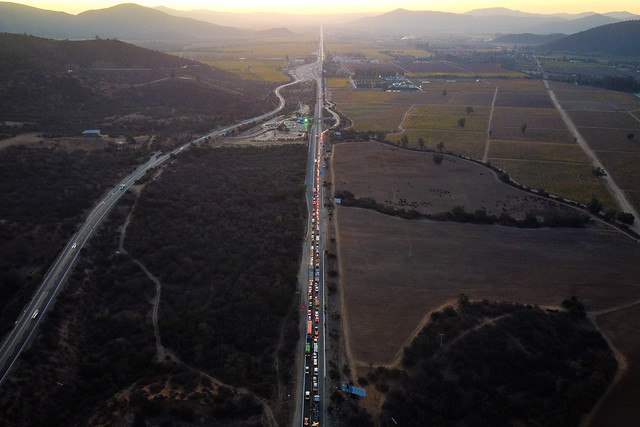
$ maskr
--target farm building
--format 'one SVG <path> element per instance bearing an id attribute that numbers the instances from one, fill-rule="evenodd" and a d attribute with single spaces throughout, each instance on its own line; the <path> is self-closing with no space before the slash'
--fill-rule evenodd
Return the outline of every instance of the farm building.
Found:
<path id="1" fill-rule="evenodd" d="M 98 138 L 102 137 L 100 130 L 86 130 L 82 132 L 82 137 L 89 138 Z"/>

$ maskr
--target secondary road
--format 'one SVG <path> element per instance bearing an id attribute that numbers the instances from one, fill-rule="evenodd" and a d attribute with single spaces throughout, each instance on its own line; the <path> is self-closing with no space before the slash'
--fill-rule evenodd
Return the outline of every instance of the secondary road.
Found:
<path id="1" fill-rule="evenodd" d="M 15 322 L 14 328 L 4 339 L 0 348 L 0 386 L 4 383 L 23 350 L 28 344 L 43 316 L 54 301 L 56 296 L 79 255 L 81 249 L 90 238 L 95 230 L 126 190 L 145 174 L 148 170 L 156 167 L 167 161 L 173 155 L 177 155 L 190 146 L 198 143 L 208 138 L 226 134 L 230 131 L 239 127 L 266 119 L 278 113 L 285 106 L 285 100 L 280 94 L 281 89 L 299 82 L 299 75 L 308 75 L 312 68 L 307 65 L 298 72 L 294 72 L 294 81 L 276 88 L 275 94 L 279 99 L 279 106 L 274 110 L 253 118 L 248 119 L 222 129 L 213 131 L 192 141 L 184 144 L 165 154 L 154 153 L 148 161 L 141 165 L 106 194 L 95 206 L 77 232 L 67 244 L 47 272 L 42 282 L 38 287 L 29 303 L 24 307 L 23 312 Z"/>

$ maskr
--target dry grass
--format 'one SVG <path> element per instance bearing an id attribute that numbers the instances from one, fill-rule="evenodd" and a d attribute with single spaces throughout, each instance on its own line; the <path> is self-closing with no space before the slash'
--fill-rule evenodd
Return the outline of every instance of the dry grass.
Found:
<path id="1" fill-rule="evenodd" d="M 273 82 L 285 82 L 290 79 L 279 70 L 285 68 L 285 62 L 281 60 L 217 60 L 219 61 L 205 62 L 214 67 L 229 72 L 233 73 L 247 80 L 253 80 Z"/>
<path id="2" fill-rule="evenodd" d="M 597 155 L 604 167 L 613 178 L 617 185 L 623 190 L 640 191 L 640 153 L 607 152 L 599 151 Z"/>
<path id="3" fill-rule="evenodd" d="M 335 187 L 336 191 L 347 190 L 352 192 L 358 197 L 371 197 L 381 203 L 399 208 L 410 207 L 424 213 L 436 213 L 448 211 L 457 206 L 464 206 L 469 212 L 485 208 L 488 214 L 498 215 L 505 212 L 516 218 L 523 218 L 528 209 L 533 209 L 543 212 L 552 206 L 559 208 L 557 203 L 521 191 L 499 181 L 491 170 L 477 164 L 453 157 L 446 156 L 441 166 L 434 165 L 431 153 L 412 151 L 374 142 L 367 143 L 343 143 L 335 146 L 332 166 L 336 177 Z"/>
<path id="4" fill-rule="evenodd" d="M 405 341 L 428 312 L 464 292 L 472 298 L 510 301 L 548 306 L 556 306 L 569 295 L 577 295 L 590 311 L 612 307 L 640 298 L 640 287 L 637 278 L 640 273 L 640 249 L 635 242 L 615 231 L 599 229 L 519 229 L 495 226 L 403 220 L 364 210 L 352 208 L 338 208 L 337 215 L 339 230 L 339 256 L 342 261 L 341 279 L 344 291 L 351 352 L 356 364 L 387 364 L 392 361 Z"/>
<path id="5" fill-rule="evenodd" d="M 330 77 L 332 78 L 327 78 L 327 86 L 330 88 L 350 88 L 352 87 L 348 78 L 336 77 Z"/>
<path id="6" fill-rule="evenodd" d="M 576 162 L 587 163 L 588 159 L 580 147 L 576 144 L 537 143 L 524 142 L 520 141 L 491 141 L 489 154 L 491 158 L 515 159 L 526 160 L 544 160 L 566 162 Z"/>
<path id="7" fill-rule="evenodd" d="M 533 189 L 543 188 L 550 193 L 585 204 L 589 202 L 594 195 L 608 208 L 614 208 L 615 204 L 601 181 L 592 174 L 592 166 L 588 163 L 568 163 L 553 161 L 509 160 L 489 158 L 491 163 L 509 172 L 514 180 Z"/>

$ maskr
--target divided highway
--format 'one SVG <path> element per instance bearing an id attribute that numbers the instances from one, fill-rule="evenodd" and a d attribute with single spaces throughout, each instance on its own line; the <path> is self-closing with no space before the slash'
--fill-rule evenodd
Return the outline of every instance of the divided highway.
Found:
<path id="1" fill-rule="evenodd" d="M 14 327 L 9 334 L 5 336 L 0 349 L 0 386 L 3 384 L 20 355 L 29 342 L 43 316 L 54 301 L 56 296 L 79 255 L 80 250 L 89 239 L 95 230 L 126 190 L 145 174 L 148 170 L 156 167 L 167 161 L 173 155 L 177 155 L 191 145 L 196 144 L 208 138 L 223 135 L 234 129 L 247 124 L 264 120 L 278 113 L 285 106 L 285 100 L 279 93 L 282 88 L 295 84 L 307 77 L 312 69 L 309 65 L 299 67 L 300 71 L 292 70 L 295 81 L 278 87 L 275 92 L 280 102 L 278 108 L 262 115 L 242 121 L 226 128 L 214 131 L 178 147 L 171 151 L 162 155 L 154 153 L 148 161 L 140 166 L 112 189 L 97 204 L 89 214 L 85 222 L 68 243 L 50 268 L 29 303 L 24 307 L 23 312 L 16 321 Z"/>
<path id="2" fill-rule="evenodd" d="M 302 418 L 297 421 L 303 426 L 319 426 L 326 423 L 324 414 L 326 365 L 325 351 L 324 268 L 324 240 L 322 222 L 323 191 L 322 182 L 323 167 L 322 160 L 323 138 L 324 134 L 322 120 L 324 101 L 324 94 L 322 82 L 322 65 L 324 60 L 323 35 L 321 29 L 317 66 L 313 68 L 315 78 L 318 83 L 314 122 L 310 132 L 309 145 L 309 157 L 307 171 L 307 201 L 309 208 L 308 232 L 306 237 L 308 246 L 304 252 L 308 254 L 308 281 L 302 293 L 304 296 L 302 304 L 304 308 L 303 323 L 305 331 L 303 335 L 303 349 L 300 378 L 302 396 L 300 397 L 297 414 Z"/>

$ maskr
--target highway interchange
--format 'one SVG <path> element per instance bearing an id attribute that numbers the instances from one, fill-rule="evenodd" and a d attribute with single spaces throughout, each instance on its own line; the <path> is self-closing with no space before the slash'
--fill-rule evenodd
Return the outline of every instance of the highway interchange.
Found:
<path id="1" fill-rule="evenodd" d="M 294 81 L 275 89 L 280 102 L 278 108 L 262 115 L 242 121 L 231 126 L 216 130 L 182 145 L 164 154 L 154 153 L 147 162 L 141 165 L 109 191 L 93 208 L 85 221 L 67 244 L 49 269 L 30 301 L 24 308 L 11 331 L 5 336 L 0 347 L 0 386 L 4 383 L 22 352 L 28 344 L 44 315 L 54 302 L 60 289 L 78 257 L 82 248 L 91 237 L 93 233 L 120 198 L 133 184 L 150 170 L 164 163 L 174 155 L 177 155 L 190 146 L 197 144 L 211 137 L 222 136 L 239 127 L 266 119 L 275 115 L 284 107 L 285 101 L 279 92 L 283 88 L 307 80 L 316 80 L 321 94 L 321 71 L 323 57 L 322 40 L 321 36 L 318 61 L 310 64 L 306 64 L 291 70 Z M 316 168 L 315 159 L 320 159 L 320 145 L 317 141 L 322 131 L 320 120 L 315 120 L 310 135 L 310 151 L 309 162 L 307 177 L 307 186 L 309 192 L 318 185 L 319 164 Z M 322 116 L 322 98 L 320 95 L 316 109 L 316 117 Z M 314 214 L 318 216 L 318 208 L 320 204 L 316 199 Z M 319 317 L 317 324 L 321 327 L 324 318 Z M 314 174 L 314 180 L 309 180 L 310 174 Z M 316 229 L 319 220 L 315 219 Z"/>

